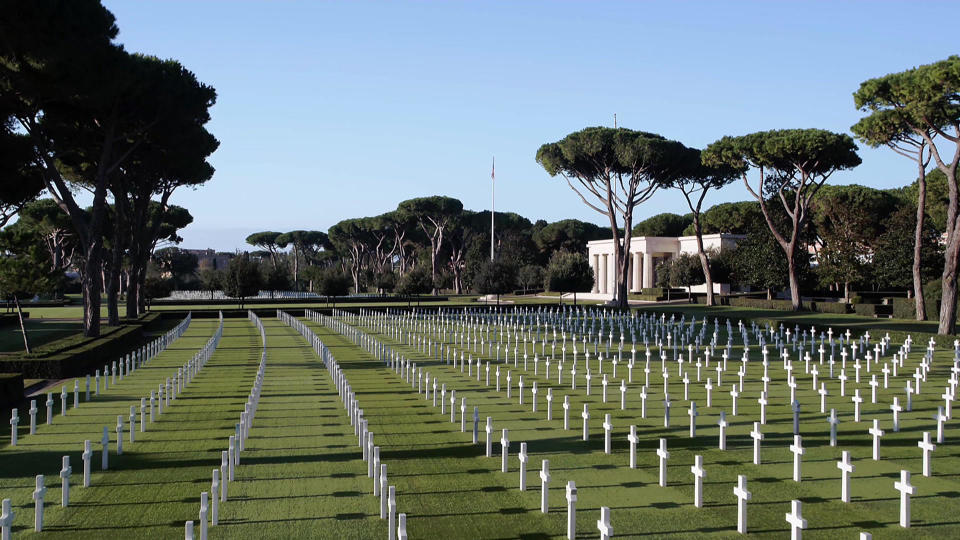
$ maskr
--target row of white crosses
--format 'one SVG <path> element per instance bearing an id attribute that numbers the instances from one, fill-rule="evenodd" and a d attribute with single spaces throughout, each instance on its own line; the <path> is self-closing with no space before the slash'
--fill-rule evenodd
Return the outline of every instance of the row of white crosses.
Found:
<path id="1" fill-rule="evenodd" d="M 211 491 L 200 492 L 199 529 L 199 540 L 207 540 L 208 526 L 218 526 L 220 505 L 228 500 L 229 483 L 235 480 L 240 463 L 240 454 L 244 450 L 260 399 L 267 361 L 266 332 L 261 319 L 252 311 L 248 311 L 248 318 L 256 327 L 260 333 L 262 346 L 260 360 L 255 378 L 239 421 L 235 426 L 235 433 L 229 436 L 227 450 L 221 452 L 221 463 L 219 469 L 212 469 Z M 192 540 L 194 536 L 194 521 L 190 520 L 185 523 L 185 539 Z"/>
<path id="2" fill-rule="evenodd" d="M 345 325 L 338 320 L 308 312 L 308 316 L 349 337 L 362 347 L 371 352 L 380 359 L 378 355 L 383 354 L 383 361 L 408 382 L 411 382 L 406 361 L 391 354 L 385 354 L 386 347 L 378 340 L 360 330 Z M 575 483 L 571 481 L 567 483 L 566 493 L 568 517 L 567 538 L 571 540 L 575 537 L 575 505 L 577 498 Z M 541 513 L 549 513 L 549 485 L 551 478 L 548 459 L 543 459 L 539 475 L 541 482 Z M 529 458 L 526 442 L 521 442 L 517 458 L 519 462 L 519 489 L 524 492 L 527 488 L 527 465 Z M 503 428 L 500 439 L 501 453 L 500 457 L 502 473 L 509 473 L 509 450 L 511 442 L 508 428 Z M 613 529 L 610 523 L 610 508 L 604 507 L 597 525 L 602 538 L 612 538 Z M 492 457 L 494 428 L 491 416 L 487 417 L 485 429 L 486 437 L 485 444 L 487 457 Z M 605 451 L 610 454 L 610 417 L 608 413 L 605 424 L 606 434 Z M 474 407 L 473 443 L 477 444 L 478 409 Z M 465 431 L 465 401 L 461 400 L 461 431 Z M 454 416 L 455 391 L 451 390 L 451 420 Z M 584 441 L 588 436 L 586 424 L 589 414 L 585 408 L 584 417 Z M 434 378 L 434 404 L 436 401 L 436 378 Z M 446 385 L 443 383 L 441 392 L 446 392 Z M 441 399 L 441 405 L 447 400 Z M 376 456 L 380 453 L 376 447 Z"/>
<path id="3" fill-rule="evenodd" d="M 110 365 L 104 365 L 104 392 L 109 388 L 110 381 L 109 376 L 113 379 L 112 384 L 116 384 L 117 375 L 122 382 L 125 375 L 131 374 L 165 349 L 186 331 L 191 321 L 191 315 L 189 315 L 175 327 L 160 337 L 121 358 L 119 362 L 113 361 L 111 370 Z M 11 446 L 17 446 L 20 419 L 18 409 L 14 408 L 11 412 L 10 424 L 11 428 Z M 29 428 L 29 435 L 35 435 L 37 426 L 36 415 L 39 410 L 35 399 L 30 402 L 29 415 L 30 419 Z M 52 392 L 48 392 L 46 403 L 46 425 L 52 425 L 54 421 L 54 401 Z M 68 388 L 65 384 L 62 388 L 60 396 L 60 415 L 65 416 L 68 409 Z M 73 389 L 73 408 L 80 407 L 79 392 L 80 394 L 79 379 L 75 379 Z M 96 370 L 95 377 L 94 396 L 100 396 L 100 370 Z M 91 376 L 87 374 L 86 379 L 85 402 L 90 402 Z"/>
<path id="4" fill-rule="evenodd" d="M 794 395 L 791 396 L 792 400 L 792 408 L 794 415 L 794 428 L 795 438 L 794 443 L 790 448 L 794 455 L 794 479 L 798 482 L 801 475 L 800 470 L 800 457 L 804 452 L 799 434 L 799 404 Z M 760 402 L 761 406 L 761 423 L 755 423 L 754 430 L 750 433 L 754 440 L 754 463 L 760 464 L 760 442 L 763 438 L 759 425 L 765 422 L 766 391 L 761 394 Z M 883 431 L 879 429 L 878 421 L 874 419 L 874 427 L 869 430 L 870 434 L 874 436 L 874 459 L 879 459 L 879 437 L 883 436 Z M 932 449 L 929 443 L 929 433 L 926 433 L 925 440 L 917 444 L 924 450 L 924 468 L 927 472 L 929 465 L 929 453 Z M 691 419 L 690 427 L 691 437 L 695 436 L 695 419 L 697 415 L 695 403 L 691 403 L 691 407 L 689 412 Z M 835 438 L 836 419 L 835 410 L 831 410 L 831 445 L 836 445 Z M 807 373 L 812 373 L 814 389 L 816 386 L 816 381 L 818 373 L 817 367 L 815 364 L 812 371 L 810 370 L 808 353 L 806 360 Z M 609 414 L 604 424 L 606 434 L 605 449 L 609 449 L 609 435 L 610 427 Z M 792 366 L 789 361 L 789 356 L 785 348 L 783 354 L 785 368 L 791 376 Z M 872 402 L 876 403 L 876 390 L 878 383 L 874 374 L 871 381 L 872 393 Z M 590 417 L 586 404 L 582 415 L 584 419 L 584 437 L 585 441 L 587 437 L 587 431 L 586 420 Z M 635 448 L 636 435 L 634 426 L 632 426 L 631 441 L 631 446 Z M 736 411 L 736 404 L 737 390 L 735 385 L 732 393 L 734 408 Z M 665 425 L 669 425 L 669 402 L 667 402 L 665 421 Z M 854 397 L 856 409 L 859 409 L 859 402 L 863 400 L 858 401 L 859 395 L 859 388 Z M 881 353 L 879 344 L 875 349 L 876 357 L 876 362 L 879 362 L 879 357 Z M 947 399 L 947 406 L 949 406 L 950 386 L 943 397 Z M 821 386 L 821 405 L 823 409 L 824 393 L 822 383 Z M 869 369 L 871 359 L 869 351 L 867 354 L 867 369 Z M 845 380 L 842 369 L 841 374 L 841 385 L 844 385 Z M 921 378 L 919 372 L 916 375 L 918 388 Z M 635 464 L 635 455 L 632 451 L 631 462 Z M 857 364 L 857 374 L 859 380 L 859 360 L 856 360 Z M 796 387 L 795 383 L 790 385 L 792 394 Z M 723 433 L 724 420 L 721 418 L 720 426 Z M 905 355 L 905 352 L 899 359 L 900 366 Z M 847 477 L 844 482 L 847 488 L 849 478 Z M 894 368 L 896 372 L 897 364 L 897 359 L 895 359 Z M 721 434 L 721 447 L 724 447 L 723 438 Z M 904 348 L 909 349 L 909 339 Z M 765 383 L 769 380 L 765 371 Z M 565 429 L 568 422 L 565 413 Z M 821 362 L 823 355 L 823 349 L 821 345 Z M 887 373 L 885 373 L 885 386 L 887 383 Z M 844 349 L 844 365 L 846 358 L 846 352 Z M 851 345 L 854 356 L 856 350 Z M 740 374 L 742 382 L 743 373 L 742 369 Z M 657 453 L 662 453 L 666 451 L 662 449 Z M 504 464 L 506 463 L 505 459 L 506 455 L 504 452 Z M 766 354 L 764 364 L 766 369 Z M 708 386 L 708 401 L 710 388 Z M 885 348 L 887 341 L 883 342 Z M 566 406 L 564 412 L 570 407 Z M 508 385 L 508 397 L 510 389 Z M 793 383 L 792 378 L 788 381 Z M 698 468 L 702 471 L 702 466 Z M 508 376 L 508 383 L 509 385 L 509 374 Z M 589 376 L 587 379 L 589 385 Z M 522 393 L 521 395 L 521 404 L 522 402 Z M 589 394 L 589 386 L 588 387 L 588 396 Z M 795 514 L 799 514 L 798 510 Z M 942 411 L 940 416 L 943 416 Z M 887 371 L 885 364 L 885 371 Z M 842 389 L 841 393 L 844 393 Z M 859 413 L 859 410 L 855 411 Z"/>
<path id="5" fill-rule="evenodd" d="M 362 459 L 367 462 L 367 474 L 373 484 L 373 495 L 380 498 L 380 518 L 386 520 L 388 525 L 388 540 L 407 540 L 406 513 L 397 514 L 396 486 L 388 484 L 387 464 L 381 461 L 381 447 L 374 444 L 374 433 L 368 428 L 368 420 L 363 417 L 363 410 L 345 374 L 329 349 L 307 325 L 286 313 L 278 311 L 278 318 L 298 330 L 305 339 L 312 345 L 315 352 L 322 360 L 337 388 L 338 394 L 347 412 L 361 451 Z M 363 348 L 369 350 L 373 343 L 372 338 L 345 325 L 339 321 L 310 310 L 305 310 L 305 317 L 318 324 L 322 324 L 347 337 Z M 476 427 L 473 434 L 476 443 Z"/>
<path id="6" fill-rule="evenodd" d="M 157 355 L 184 333 L 191 319 L 189 314 L 178 326 L 150 345 L 143 355 L 135 354 L 129 357 L 139 361 L 131 361 L 131 370 Z M 205 364 L 216 348 L 223 331 L 223 321 L 221 313 L 219 328 L 203 348 L 182 368 L 177 368 L 181 374 L 185 373 L 190 380 Z M 37 475 L 33 497 L 35 508 L 35 531 L 42 532 L 46 489 L 44 475 Z M 69 503 L 72 469 L 69 456 L 63 456 L 61 469 L 59 475 L 61 479 L 61 507 L 67 507 Z M 84 440 L 81 456 L 83 463 L 83 478 L 82 487 L 91 487 L 91 463 L 93 456 L 90 440 Z M 108 471 L 110 435 L 108 427 L 104 425 L 101 443 L 101 470 Z M 123 452 L 124 427 L 123 415 L 119 415 L 116 427 L 116 453 L 121 456 Z M 136 407 L 131 405 L 129 416 L 129 444 L 135 443 Z M 145 432 L 145 399 L 141 398 L 140 407 L 140 430 Z M 6 520 L 0 516 L 0 524 L 8 524 L 4 529 L 4 534 L 8 534 L 8 528 L 12 523 L 12 517 Z M 155 420 L 151 403 L 150 421 Z"/>

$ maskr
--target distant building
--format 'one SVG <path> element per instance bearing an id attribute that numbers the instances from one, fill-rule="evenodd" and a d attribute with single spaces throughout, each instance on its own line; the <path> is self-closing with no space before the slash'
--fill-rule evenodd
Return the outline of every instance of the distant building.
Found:
<path id="1" fill-rule="evenodd" d="M 672 237 L 631 237 L 631 245 L 629 251 L 631 262 L 628 284 L 628 291 L 639 293 L 642 288 L 651 288 L 656 286 L 655 268 L 660 261 L 668 260 L 682 253 L 697 254 L 696 236 Z M 593 293 L 612 297 L 616 287 L 616 274 L 613 239 L 591 241 L 587 243 L 589 263 L 596 276 Z M 735 248 L 739 240 L 744 239 L 745 235 L 725 234 L 709 234 L 702 236 L 705 250 L 713 250 L 721 251 Z M 730 284 L 714 283 L 714 291 L 723 294 L 729 293 L 731 289 Z M 706 283 L 691 287 L 692 292 L 706 292 Z"/>
<path id="2" fill-rule="evenodd" d="M 182 249 L 183 252 L 190 253 L 197 257 L 198 262 L 197 269 L 198 272 L 206 269 L 217 270 L 222 270 L 226 269 L 230 261 L 235 255 L 227 252 L 217 252 L 212 249 Z"/>

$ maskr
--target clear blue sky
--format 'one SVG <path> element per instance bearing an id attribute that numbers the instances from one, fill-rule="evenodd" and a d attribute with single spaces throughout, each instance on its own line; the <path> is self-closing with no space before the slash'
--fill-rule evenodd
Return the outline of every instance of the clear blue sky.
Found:
<path id="1" fill-rule="evenodd" d="M 490 208 L 490 156 L 497 159 L 497 209 L 517 212 L 533 220 L 583 219 L 605 224 L 604 218 L 586 207 L 560 179 L 551 179 L 533 159 L 538 146 L 590 125 L 612 125 L 615 112 L 621 126 L 658 133 L 700 148 L 721 137 L 768 129 L 813 127 L 845 132 L 860 116 L 850 96 L 862 80 L 941 59 L 958 52 L 956 31 L 932 31 L 940 21 L 955 21 L 960 13 L 958 2 L 778 2 L 353 2 L 110 0 L 104 2 L 117 17 L 121 41 L 129 50 L 177 59 L 220 93 L 210 128 L 222 144 L 211 160 L 218 171 L 211 182 L 197 190 L 177 193 L 172 201 L 189 208 L 196 221 L 183 232 L 185 248 L 245 249 L 244 236 L 259 230 L 325 229 L 344 218 L 381 214 L 407 198 L 437 194 L 457 197 L 473 210 Z M 831 181 L 893 188 L 911 181 L 916 167 L 889 150 L 861 147 L 862 166 Z M 665 211 L 686 213 L 681 197 L 663 191 L 639 210 L 639 219 Z M 749 197 L 742 185 L 734 184 L 715 196 L 710 204 Z"/>

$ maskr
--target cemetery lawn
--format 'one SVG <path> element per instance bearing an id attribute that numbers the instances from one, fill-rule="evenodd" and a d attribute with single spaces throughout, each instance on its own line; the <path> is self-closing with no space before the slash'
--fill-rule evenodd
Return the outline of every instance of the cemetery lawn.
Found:
<path id="1" fill-rule="evenodd" d="M 82 324 L 75 320 L 59 320 L 25 319 L 24 323 L 31 347 L 35 347 L 66 337 L 79 333 L 82 329 Z M 22 352 L 24 348 L 23 338 L 19 324 L 16 323 L 0 327 L 0 352 Z"/>
<path id="2" fill-rule="evenodd" d="M 513 398 L 506 399 L 506 366 L 502 365 L 502 393 L 482 381 L 403 346 L 397 349 L 457 390 L 457 399 L 468 398 L 468 433 L 460 433 L 459 410 L 454 424 L 407 384 L 369 356 L 328 336 L 320 337 L 331 344 L 365 412 L 390 467 L 404 476 L 390 480 L 397 485 L 399 511 L 407 512 L 410 537 L 561 537 L 565 530 L 564 483 L 574 479 L 578 488 L 577 535 L 596 537 L 600 506 L 611 506 L 615 537 L 665 536 L 683 538 L 736 536 L 736 499 L 732 492 L 738 474 L 746 474 L 753 497 L 748 510 L 749 533 L 758 537 L 781 538 L 790 532 L 784 519 L 793 499 L 803 500 L 803 515 L 813 536 L 854 538 L 862 530 L 884 538 L 959 538 L 960 526 L 960 447 L 951 443 L 951 430 L 934 455 L 933 477 L 920 476 L 921 455 L 916 445 L 923 431 L 937 430 L 932 420 L 952 356 L 941 352 L 926 391 L 914 401 L 913 413 L 902 413 L 900 433 L 892 432 L 888 404 L 895 393 L 902 394 L 902 376 L 871 405 L 867 382 L 861 423 L 853 422 L 852 377 L 847 397 L 831 396 L 827 404 L 841 416 L 838 447 L 830 447 L 828 425 L 800 361 L 798 398 L 802 404 L 803 482 L 793 482 L 792 419 L 784 371 L 771 368 L 771 398 L 762 446 L 762 465 L 752 465 L 753 440 L 748 436 L 759 413 L 760 366 L 758 357 L 739 402 L 738 417 L 730 416 L 730 395 L 714 390 L 713 407 L 707 407 L 704 386 L 691 383 L 690 399 L 698 403 L 697 436 L 691 440 L 682 383 L 675 376 L 671 382 L 671 428 L 663 428 L 662 379 L 652 374 L 647 420 L 640 418 L 639 388 L 643 370 L 634 370 L 634 384 L 629 385 L 627 411 L 619 411 L 619 392 L 611 384 L 608 404 L 603 404 L 599 376 L 593 380 L 592 396 L 585 396 L 583 373 L 578 374 L 578 390 L 571 392 L 567 373 L 563 389 L 541 375 L 533 375 L 532 349 L 527 368 L 513 366 Z M 899 493 L 892 488 L 902 469 L 911 470 L 918 493 L 913 500 L 912 530 L 899 528 Z M 850 450 L 856 469 L 852 481 L 852 503 L 840 503 L 840 475 L 836 466 L 841 450 Z M 704 483 L 705 509 L 693 507 L 693 455 L 703 455 L 707 476 Z M 550 514 L 540 514 L 540 459 L 550 459 Z M 882 441 L 881 462 L 871 460 L 871 438 L 867 432 L 876 416 L 887 433 Z M 658 438 L 668 438 L 668 488 L 658 487 Z M 517 452 L 521 441 L 528 442 L 527 492 L 520 492 Z M 639 437 L 637 470 L 628 469 L 628 425 L 636 424 Z M 509 475 L 500 473 L 500 429 L 509 427 L 510 449 Z M 728 410 L 728 451 L 717 450 L 719 410 Z M 603 454 L 603 415 L 610 412 L 614 429 L 612 455 Z M 493 458 L 483 457 L 485 417 L 493 417 L 494 433 Z M 473 405 L 480 408 L 480 445 L 470 444 Z M 583 402 L 590 406 L 590 441 L 581 441 Z M 552 422 L 544 419 L 546 386 L 555 386 Z M 563 394 L 571 394 L 570 431 L 562 430 Z M 540 390 L 537 414 L 531 412 L 529 386 L 536 379 Z M 525 373 L 525 405 L 517 403 L 518 374 Z M 368 327 L 364 330 L 387 342 L 392 341 Z M 921 355 L 914 350 L 912 362 Z"/>
<path id="3" fill-rule="evenodd" d="M 936 446 L 931 478 L 921 477 L 918 442 L 924 430 L 936 433 L 935 414 L 953 354 L 941 349 L 912 413 L 902 412 L 900 433 L 892 432 L 889 404 L 895 394 L 904 402 L 903 382 L 922 357 L 923 343 L 916 343 L 905 368 L 870 404 L 870 386 L 847 381 L 847 398 L 840 398 L 836 379 L 829 379 L 828 406 L 840 415 L 837 447 L 829 447 L 829 427 L 802 361 L 793 353 L 804 447 L 802 483 L 792 481 L 792 421 L 786 377 L 779 358 L 770 357 L 770 396 L 760 465 L 753 465 L 752 421 L 759 419 L 760 355 L 754 346 L 737 417 L 731 416 L 730 382 L 735 380 L 742 348 L 736 345 L 721 390 L 713 390 L 713 407 L 707 407 L 703 382 L 690 382 L 690 399 L 698 404 L 697 437 L 688 437 L 688 403 L 674 362 L 670 360 L 671 428 L 663 428 L 663 386 L 658 355 L 652 358 L 646 420 L 641 418 L 639 393 L 644 376 L 641 346 L 627 396 L 627 411 L 621 411 L 619 385 L 627 370 L 622 363 L 615 378 L 607 361 L 602 372 L 611 375 L 607 403 L 603 403 L 600 376 L 594 371 L 591 396 L 585 396 L 585 372 L 577 372 L 577 390 L 570 390 L 569 357 L 562 386 L 544 376 L 543 352 L 535 369 L 531 347 L 525 371 L 522 350 L 516 365 L 491 359 L 491 384 L 397 342 L 369 326 L 361 328 L 438 377 L 457 393 L 456 423 L 450 423 L 449 400 L 444 415 L 413 386 L 357 345 L 323 325 L 305 320 L 333 353 L 356 394 L 397 493 L 398 512 L 406 513 L 409 538 L 561 538 L 566 528 L 565 483 L 574 479 L 578 488 L 577 535 L 596 538 L 600 506 L 611 506 L 614 537 L 735 538 L 737 510 L 733 489 L 738 474 L 746 474 L 753 497 L 748 506 L 749 534 L 763 538 L 782 538 L 790 532 L 784 518 L 793 499 L 802 499 L 808 537 L 853 538 L 862 530 L 880 538 L 960 538 L 960 449 L 955 426 L 948 423 L 945 442 Z M 20 411 L 20 445 L 0 449 L 0 497 L 13 499 L 16 537 L 32 537 L 34 474 L 47 475 L 45 536 L 69 538 L 170 538 L 183 536 L 183 522 L 198 519 L 200 492 L 210 490 L 211 471 L 218 466 L 255 377 L 261 349 L 259 333 L 247 319 L 226 319 L 223 337 L 215 354 L 174 403 L 131 444 L 126 433 L 123 456 L 114 453 L 116 416 L 123 414 L 125 427 L 130 408 L 194 355 L 216 330 L 216 319 L 194 319 L 185 335 L 163 353 L 95 399 L 82 405 L 61 418 L 57 393 L 54 425 L 46 426 L 44 400 L 38 400 L 38 435 L 28 436 L 29 414 Z M 220 525 L 210 528 L 210 538 L 385 538 L 387 534 L 353 428 L 328 372 L 303 337 L 279 320 L 265 317 L 268 360 L 259 408 L 226 502 L 220 505 Z M 892 488 L 902 468 L 913 472 L 912 529 L 898 527 L 899 493 Z M 840 503 L 840 474 L 836 466 L 841 450 L 849 450 L 856 469 L 851 480 L 852 503 Z M 70 508 L 60 509 L 60 460 L 70 454 L 73 470 Z M 693 455 L 704 456 L 704 509 L 693 507 Z M 661 436 L 669 440 L 668 487 L 658 487 L 658 459 L 654 451 Z M 550 459 L 550 513 L 540 513 L 540 459 Z M 82 488 L 82 440 L 93 441 L 92 487 Z M 880 461 L 872 461 L 869 428 L 876 417 L 884 431 Z M 100 472 L 99 439 L 104 425 L 110 427 L 110 471 Z M 637 469 L 629 469 L 627 435 L 631 423 L 638 427 Z M 519 443 L 528 443 L 527 492 L 519 491 Z M 717 450 L 719 410 L 728 412 L 728 451 Z M 500 473 L 501 429 L 509 428 L 509 474 Z M 613 454 L 604 454 L 602 421 L 609 412 L 613 425 Z M 494 419 L 493 457 L 484 457 L 485 417 Z M 851 397 L 855 387 L 865 396 L 861 423 L 854 422 Z M 473 406 L 480 407 L 479 444 L 471 444 Z M 581 441 L 583 403 L 589 404 L 590 441 Z M 570 431 L 563 430 L 563 395 L 570 395 Z M 546 421 L 546 388 L 554 387 L 553 420 Z M 537 412 L 530 411 L 530 384 L 538 383 Z M 467 403 L 466 432 L 461 432 L 460 397 Z M 524 404 L 518 403 L 518 378 L 524 374 Z M 506 398 L 506 369 L 512 373 L 512 398 Z M 494 389 L 494 372 L 500 367 L 502 391 Z"/>

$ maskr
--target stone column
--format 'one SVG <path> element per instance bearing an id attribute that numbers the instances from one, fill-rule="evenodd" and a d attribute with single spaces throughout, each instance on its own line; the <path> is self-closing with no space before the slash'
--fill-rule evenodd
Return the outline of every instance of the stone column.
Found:
<path id="1" fill-rule="evenodd" d="M 643 287 L 642 272 L 643 256 L 642 252 L 633 252 L 633 262 L 631 270 L 631 274 L 633 277 L 632 283 L 633 285 L 632 290 L 639 293 Z"/>
<path id="2" fill-rule="evenodd" d="M 608 292 L 608 255 L 604 253 L 601 257 L 600 272 L 597 274 L 599 283 L 600 293 L 605 294 Z"/>
<path id="3" fill-rule="evenodd" d="M 599 264 L 600 255 L 594 254 L 591 258 L 592 264 L 592 268 L 594 273 L 595 279 L 594 284 L 592 290 L 593 293 L 599 293 L 600 273 L 600 262 Z"/>
<path id="4" fill-rule="evenodd" d="M 645 253 L 643 259 L 643 287 L 650 288 L 655 286 L 654 268 L 655 258 L 652 253 Z"/>

